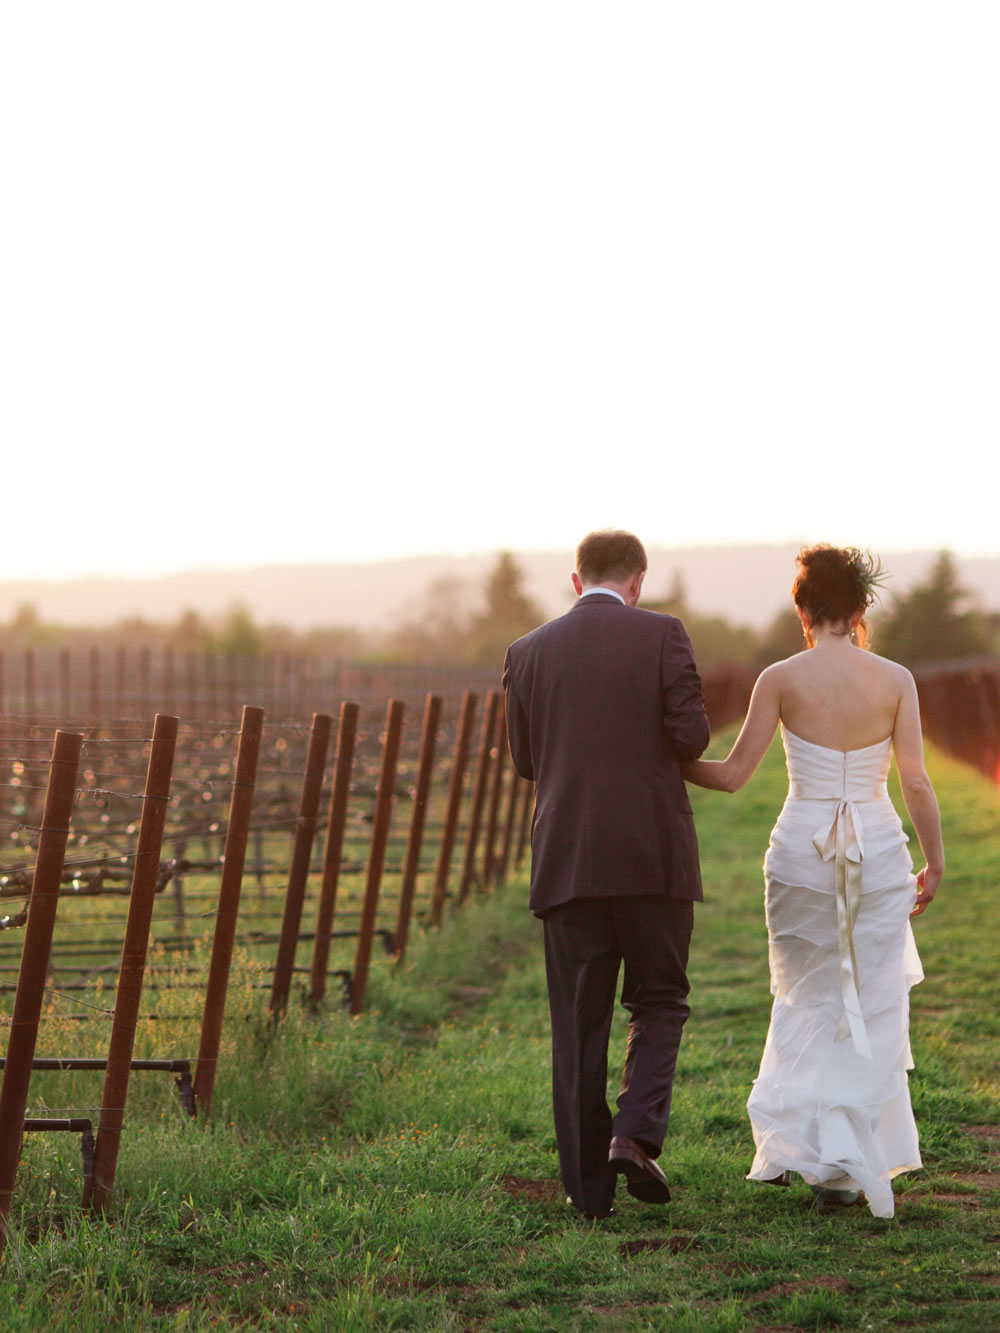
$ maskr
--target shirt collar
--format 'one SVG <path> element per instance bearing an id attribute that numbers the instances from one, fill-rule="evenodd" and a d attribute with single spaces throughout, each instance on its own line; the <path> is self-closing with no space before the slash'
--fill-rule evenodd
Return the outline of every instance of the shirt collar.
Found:
<path id="1" fill-rule="evenodd" d="M 615 598 L 624 605 L 627 605 L 623 596 L 615 590 L 600 586 L 588 588 L 581 593 L 581 598 L 595 594 L 599 594 L 611 596 Z"/>

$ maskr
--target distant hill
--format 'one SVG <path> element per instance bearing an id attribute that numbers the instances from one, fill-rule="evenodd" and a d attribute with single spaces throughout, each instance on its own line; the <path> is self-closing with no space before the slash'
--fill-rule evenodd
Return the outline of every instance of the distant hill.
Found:
<path id="1" fill-rule="evenodd" d="M 77 625 L 106 626 L 133 614 L 161 623 L 174 620 L 188 607 L 209 618 L 222 615 L 235 603 L 243 603 L 260 624 L 281 623 L 296 629 L 334 625 L 376 629 L 419 617 L 428 585 L 439 578 L 454 578 L 466 585 L 468 605 L 477 606 L 480 586 L 497 557 L 491 554 L 467 556 L 429 555 L 359 564 L 278 565 L 236 570 L 203 569 L 144 579 L 89 577 L 59 581 L 22 580 L 0 582 L 0 623 L 9 622 L 19 605 L 33 603 L 43 621 Z M 665 597 L 677 575 L 682 580 L 689 605 L 700 613 L 721 615 L 733 623 L 761 628 L 787 605 L 798 545 L 757 545 L 722 547 L 650 548 L 646 592 L 650 599 Z M 530 593 L 551 617 L 566 609 L 573 600 L 569 577 L 573 567 L 573 552 L 516 552 Z M 986 610 L 1000 610 L 1000 556 L 956 559 L 960 577 Z M 883 561 L 891 575 L 885 605 L 923 579 L 936 556 L 935 551 L 882 552 Z"/>

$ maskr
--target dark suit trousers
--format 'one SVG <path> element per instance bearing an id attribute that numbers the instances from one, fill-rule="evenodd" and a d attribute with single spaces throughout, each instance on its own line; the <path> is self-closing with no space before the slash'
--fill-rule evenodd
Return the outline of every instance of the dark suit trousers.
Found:
<path id="1" fill-rule="evenodd" d="M 562 1178 L 570 1199 L 586 1214 L 607 1211 L 614 1193 L 616 1175 L 609 1169 L 608 1152 L 611 1135 L 627 1135 L 640 1141 L 652 1157 L 660 1153 L 667 1126 L 674 1072 L 683 1026 L 689 1014 L 686 968 L 693 920 L 693 903 L 658 895 L 571 899 L 543 917 L 553 1048 L 553 1093 L 555 1126 Z M 614 1118 L 607 1104 L 608 1044 L 620 965 L 624 961 L 622 1004 L 629 1014 L 628 1041 L 622 1084 Z"/>

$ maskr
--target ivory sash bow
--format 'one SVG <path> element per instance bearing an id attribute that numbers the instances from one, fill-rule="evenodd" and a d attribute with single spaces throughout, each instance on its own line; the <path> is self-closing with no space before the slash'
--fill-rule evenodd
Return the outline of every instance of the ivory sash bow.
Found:
<path id="1" fill-rule="evenodd" d="M 813 836 L 813 843 L 825 861 L 835 860 L 835 878 L 841 990 L 845 1012 L 836 1036 L 840 1039 L 850 1034 L 856 1051 L 864 1058 L 871 1059 L 871 1050 L 861 1008 L 858 971 L 853 938 L 853 930 L 862 898 L 863 826 L 860 814 L 852 800 L 840 799 L 830 824 L 819 829 Z"/>

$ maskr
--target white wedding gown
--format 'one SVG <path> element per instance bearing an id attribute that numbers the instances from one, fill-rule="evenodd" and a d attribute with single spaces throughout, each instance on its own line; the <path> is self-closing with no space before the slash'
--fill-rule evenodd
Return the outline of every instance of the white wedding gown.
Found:
<path id="1" fill-rule="evenodd" d="M 747 1105 L 757 1151 L 747 1179 L 769 1180 L 788 1170 L 800 1173 L 809 1184 L 864 1191 L 874 1216 L 893 1216 L 892 1177 L 922 1165 L 906 1076 L 912 1065 L 908 1034 L 909 990 L 923 975 L 909 920 L 917 889 L 905 834 L 886 788 L 892 740 L 845 753 L 805 741 L 783 728 L 790 792 L 773 831 L 764 864 L 773 1010 L 761 1066 Z"/>

